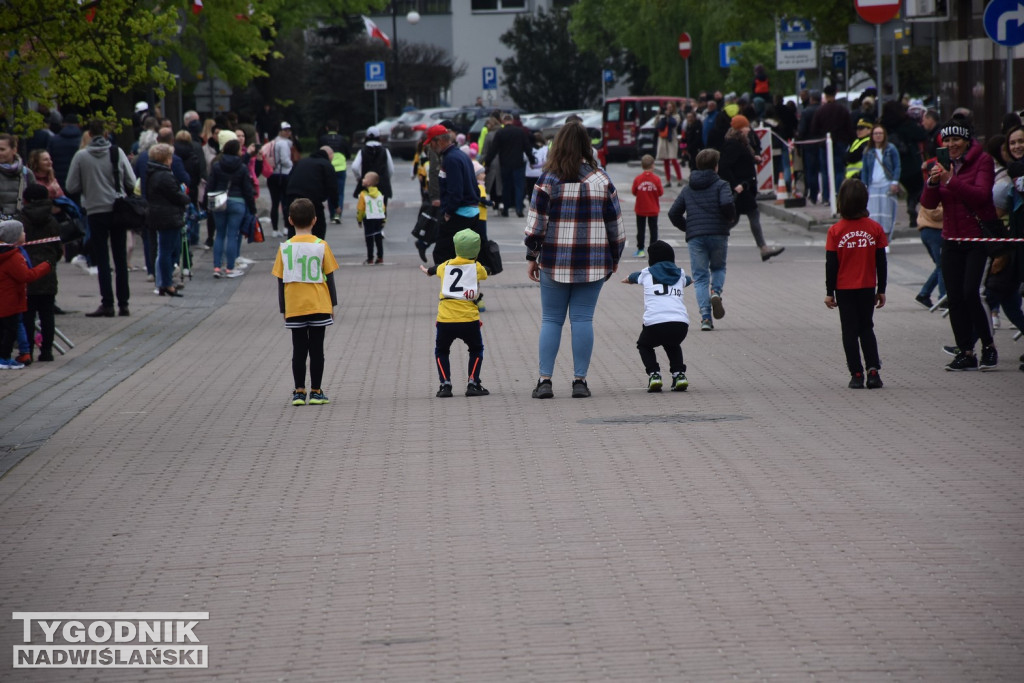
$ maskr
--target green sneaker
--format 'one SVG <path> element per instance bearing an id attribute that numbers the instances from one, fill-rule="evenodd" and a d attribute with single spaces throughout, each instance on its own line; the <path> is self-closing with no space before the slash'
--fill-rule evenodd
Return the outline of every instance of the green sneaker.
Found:
<path id="1" fill-rule="evenodd" d="M 306 392 L 303 390 L 298 390 L 298 389 L 293 392 L 292 400 L 291 402 L 293 406 L 300 406 L 306 404 Z"/>
<path id="2" fill-rule="evenodd" d="M 688 380 L 683 372 L 674 373 L 673 375 L 672 391 L 686 391 L 688 387 Z"/>
<path id="3" fill-rule="evenodd" d="M 311 390 L 308 403 L 311 405 L 324 405 L 330 403 L 329 398 L 320 390 Z"/>
<path id="4" fill-rule="evenodd" d="M 663 383 L 661 375 L 657 372 L 654 372 L 649 375 L 648 393 L 662 392 Z"/>

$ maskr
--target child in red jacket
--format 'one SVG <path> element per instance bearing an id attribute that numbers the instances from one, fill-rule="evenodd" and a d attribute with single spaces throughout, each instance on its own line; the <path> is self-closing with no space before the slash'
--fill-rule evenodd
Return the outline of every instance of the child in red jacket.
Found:
<path id="1" fill-rule="evenodd" d="M 48 262 L 44 262 L 31 269 L 24 251 L 19 247 L 26 242 L 23 224 L 16 220 L 0 221 L 0 370 L 21 369 L 25 367 L 22 363 L 11 359 L 12 349 L 17 337 L 18 325 L 22 315 L 27 309 L 27 284 L 44 276 L 50 272 L 51 266 Z"/>
<path id="2" fill-rule="evenodd" d="M 660 178 L 652 171 L 655 161 L 651 155 L 643 155 L 642 160 L 642 172 L 634 179 L 632 187 L 632 194 L 636 197 L 635 210 L 637 225 L 637 248 L 633 257 L 645 257 L 645 227 L 649 226 L 651 243 L 657 241 L 658 237 L 657 219 L 660 212 L 660 204 L 659 199 L 663 194 L 664 190 Z"/>

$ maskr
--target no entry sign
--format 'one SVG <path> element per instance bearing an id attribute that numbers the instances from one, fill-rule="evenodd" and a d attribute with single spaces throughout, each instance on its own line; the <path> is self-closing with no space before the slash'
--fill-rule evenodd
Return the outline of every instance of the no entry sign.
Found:
<path id="1" fill-rule="evenodd" d="M 679 53 L 682 59 L 687 59 L 691 54 L 691 49 L 692 47 L 690 35 L 684 32 L 679 35 L 678 43 Z"/>
<path id="2" fill-rule="evenodd" d="M 868 23 L 877 24 L 883 24 L 888 22 L 895 18 L 899 12 L 901 7 L 900 0 L 855 0 L 855 7 L 858 15 Z"/>

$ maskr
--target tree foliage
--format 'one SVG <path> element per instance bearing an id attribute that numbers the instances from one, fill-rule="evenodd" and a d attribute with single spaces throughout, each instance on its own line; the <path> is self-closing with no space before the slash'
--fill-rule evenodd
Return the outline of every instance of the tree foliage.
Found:
<path id="1" fill-rule="evenodd" d="M 603 61 L 592 52 L 581 51 L 569 36 L 569 15 L 567 11 L 555 9 L 549 12 L 540 9 L 536 15 L 526 14 L 517 15 L 511 28 L 499 37 L 500 42 L 512 50 L 513 56 L 498 61 L 503 71 L 502 85 L 506 87 L 512 100 L 521 108 L 531 111 L 569 109 L 595 106 L 600 101 Z"/>

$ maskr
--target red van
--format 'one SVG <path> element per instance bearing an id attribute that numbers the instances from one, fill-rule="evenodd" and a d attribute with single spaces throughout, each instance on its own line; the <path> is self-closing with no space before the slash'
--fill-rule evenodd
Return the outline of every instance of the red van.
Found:
<path id="1" fill-rule="evenodd" d="M 619 159 L 633 159 L 639 157 L 637 144 L 641 126 L 658 114 L 660 107 L 670 101 L 675 101 L 678 111 L 682 111 L 685 103 L 684 98 L 672 96 L 625 96 L 607 99 L 603 109 L 602 134 L 604 155 L 609 161 Z"/>

